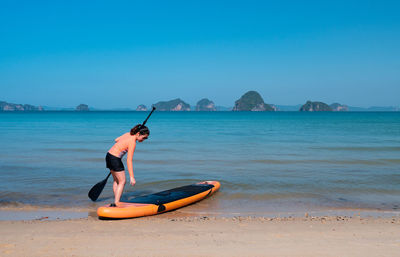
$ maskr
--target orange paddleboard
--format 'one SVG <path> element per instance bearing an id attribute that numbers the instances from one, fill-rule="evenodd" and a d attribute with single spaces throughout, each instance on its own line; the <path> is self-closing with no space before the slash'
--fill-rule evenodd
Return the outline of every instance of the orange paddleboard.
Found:
<path id="1" fill-rule="evenodd" d="M 115 207 L 103 206 L 98 208 L 97 213 L 100 218 L 108 218 L 112 219 L 129 218 L 139 217 L 153 215 L 177 209 L 201 200 L 211 195 L 220 188 L 220 183 L 217 181 L 205 181 L 194 184 L 172 189 L 149 195 L 137 197 L 127 202 L 121 202 L 121 206 Z"/>

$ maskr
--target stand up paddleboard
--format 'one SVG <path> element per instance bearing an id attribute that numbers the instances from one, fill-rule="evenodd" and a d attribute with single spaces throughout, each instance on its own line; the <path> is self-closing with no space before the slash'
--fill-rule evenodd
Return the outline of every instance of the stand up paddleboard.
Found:
<path id="1" fill-rule="evenodd" d="M 193 203 L 201 200 L 211 195 L 220 188 L 220 183 L 217 181 L 206 181 L 172 189 L 149 195 L 137 197 L 127 202 L 121 202 L 119 207 L 115 207 L 103 206 L 98 208 L 97 213 L 100 218 L 108 218 L 112 219 L 131 218 L 153 215 L 169 211 L 186 206 Z"/>

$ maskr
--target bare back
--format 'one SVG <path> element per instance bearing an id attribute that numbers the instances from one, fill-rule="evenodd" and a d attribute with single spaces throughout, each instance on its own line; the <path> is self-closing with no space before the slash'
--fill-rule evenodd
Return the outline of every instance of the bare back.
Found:
<path id="1" fill-rule="evenodd" d="M 134 142 L 134 138 L 129 132 L 127 133 L 126 133 L 114 140 L 117 142 L 112 146 L 108 152 L 113 155 L 117 157 L 122 158 L 128 150 L 130 144 Z"/>

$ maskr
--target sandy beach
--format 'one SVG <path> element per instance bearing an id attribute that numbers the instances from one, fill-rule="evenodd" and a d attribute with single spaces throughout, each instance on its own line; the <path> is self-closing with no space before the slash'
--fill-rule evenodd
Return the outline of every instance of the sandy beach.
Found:
<path id="1" fill-rule="evenodd" d="M 162 215 L 135 219 L 121 220 L 101 220 L 90 216 L 84 219 L 64 220 L 0 221 L 0 256 L 136 256 L 399 256 L 400 250 L 400 218 L 356 217 L 338 216 L 282 218 L 244 217 L 183 217 L 170 212 Z"/>

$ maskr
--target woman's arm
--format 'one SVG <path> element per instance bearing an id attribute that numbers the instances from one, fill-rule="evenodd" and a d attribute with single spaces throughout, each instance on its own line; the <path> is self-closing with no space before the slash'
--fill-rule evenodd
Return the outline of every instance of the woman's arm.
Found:
<path id="1" fill-rule="evenodd" d="M 134 178 L 133 167 L 133 157 L 136 145 L 136 139 L 135 141 L 132 137 L 132 142 L 130 142 L 128 149 L 127 160 L 127 164 L 128 170 L 130 177 L 130 184 L 133 186 L 136 182 Z"/>

